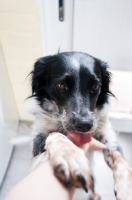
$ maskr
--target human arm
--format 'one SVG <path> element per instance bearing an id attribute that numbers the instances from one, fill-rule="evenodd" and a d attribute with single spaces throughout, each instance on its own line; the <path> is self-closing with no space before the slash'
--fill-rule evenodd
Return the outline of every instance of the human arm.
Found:
<path id="1" fill-rule="evenodd" d="M 58 200 L 71 200 L 74 193 L 74 188 L 72 187 L 65 187 L 56 177 L 53 172 L 53 168 L 51 165 L 50 161 L 47 161 L 38 167 L 28 175 L 20 182 L 9 192 L 5 198 L 5 200 L 21 200 L 25 199 L 34 200 L 53 200 L 51 199 Z M 97 141 L 93 139 L 92 140 L 89 144 L 85 144 L 82 148 L 86 150 L 84 151 L 91 150 L 100 150 L 105 148 L 105 146 L 101 146 L 103 145 Z"/>

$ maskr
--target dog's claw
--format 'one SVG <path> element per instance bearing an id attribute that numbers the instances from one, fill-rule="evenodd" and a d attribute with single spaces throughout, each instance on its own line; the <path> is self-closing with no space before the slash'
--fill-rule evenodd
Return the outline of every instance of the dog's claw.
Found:
<path id="1" fill-rule="evenodd" d="M 88 189 L 86 188 L 84 188 L 85 192 L 88 193 Z"/>
<path id="2" fill-rule="evenodd" d="M 114 188 L 114 192 L 116 198 L 117 195 L 117 192 Z"/>
<path id="3" fill-rule="evenodd" d="M 79 182 L 81 182 L 83 188 L 86 192 L 87 194 L 88 190 L 86 184 L 86 182 L 83 176 L 82 175 L 78 175 L 77 178 Z"/>
<path id="4" fill-rule="evenodd" d="M 94 178 L 91 174 L 91 188 L 94 193 Z"/>

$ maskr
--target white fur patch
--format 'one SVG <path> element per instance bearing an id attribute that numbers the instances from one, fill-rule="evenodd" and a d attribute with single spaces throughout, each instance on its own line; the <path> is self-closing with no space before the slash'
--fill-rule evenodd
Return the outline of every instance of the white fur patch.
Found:
<path id="1" fill-rule="evenodd" d="M 49 102 L 51 103 L 51 107 L 55 107 L 55 113 L 48 114 L 45 110 L 42 109 L 38 103 L 38 101 L 34 98 L 32 98 L 28 100 L 27 106 L 27 110 L 29 113 L 34 115 L 35 117 L 34 123 L 32 127 L 32 135 L 36 136 L 38 133 L 42 133 L 47 134 L 50 132 L 55 131 L 58 126 L 59 115 L 58 117 L 57 113 L 58 114 L 56 110 L 56 108 L 54 104 L 55 103 Z"/>
<path id="2" fill-rule="evenodd" d="M 35 98 L 31 98 L 27 100 L 26 105 L 26 111 L 31 114 L 34 115 L 38 113 L 39 115 L 39 113 L 43 113 L 43 111 L 41 107 L 39 105 L 36 99 Z"/>
<path id="3" fill-rule="evenodd" d="M 73 67 L 74 68 L 79 71 L 80 67 L 79 63 L 76 59 L 72 57 L 71 59 L 71 63 Z"/>

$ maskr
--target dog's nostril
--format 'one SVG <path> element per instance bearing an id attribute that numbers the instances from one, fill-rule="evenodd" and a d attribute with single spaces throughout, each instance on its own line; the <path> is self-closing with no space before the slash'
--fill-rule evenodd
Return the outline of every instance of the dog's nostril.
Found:
<path id="1" fill-rule="evenodd" d="M 92 128 L 93 124 L 92 122 L 83 122 L 79 123 L 75 123 L 75 129 L 80 132 L 87 132 Z"/>
<path id="2" fill-rule="evenodd" d="M 79 114 L 72 112 L 71 122 L 72 126 L 72 128 L 73 126 L 75 130 L 81 132 L 86 132 L 90 131 L 90 130 L 93 126 L 93 119 L 89 116 L 80 116 Z"/>
<path id="3" fill-rule="evenodd" d="M 78 126 L 74 127 L 78 130 L 77 131 L 81 132 L 83 128 L 84 127 Z"/>

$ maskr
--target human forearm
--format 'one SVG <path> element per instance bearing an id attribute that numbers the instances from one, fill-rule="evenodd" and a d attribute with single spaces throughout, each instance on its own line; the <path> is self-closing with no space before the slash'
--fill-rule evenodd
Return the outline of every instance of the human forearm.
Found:
<path id="1" fill-rule="evenodd" d="M 58 200 L 71 200 L 72 196 L 74 192 L 74 189 L 69 187 L 65 187 L 54 175 L 52 168 L 49 161 L 47 161 L 44 163 L 32 172 L 27 176 L 11 190 L 5 198 L 5 200 L 21 200 L 25 199 L 36 200 L 53 200 L 51 199 Z"/>

